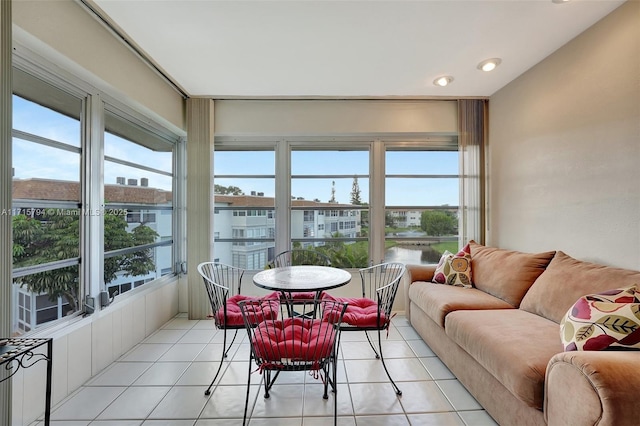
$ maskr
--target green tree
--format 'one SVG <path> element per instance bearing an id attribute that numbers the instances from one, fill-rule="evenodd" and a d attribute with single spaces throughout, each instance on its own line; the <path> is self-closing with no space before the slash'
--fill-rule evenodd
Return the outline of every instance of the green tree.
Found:
<path id="1" fill-rule="evenodd" d="M 356 205 L 360 205 L 362 204 L 360 188 L 359 187 L 358 180 L 357 176 L 354 176 L 352 186 L 351 195 L 350 193 L 351 200 L 351 204 Z"/>
<path id="2" fill-rule="evenodd" d="M 14 268 L 43 264 L 55 261 L 79 257 L 79 215 L 63 215 L 53 212 L 38 218 L 32 218 L 25 215 L 17 215 L 12 218 L 13 234 L 13 262 Z M 16 279 L 17 283 L 36 293 L 47 293 L 50 300 L 54 301 L 59 297 L 63 297 L 67 300 L 72 311 L 76 311 L 80 308 L 78 277 L 78 265 L 27 275 Z M 127 223 L 124 216 L 112 215 L 104 215 L 105 251 L 127 248 L 152 243 L 158 235 L 154 230 L 144 224 L 137 225 L 131 232 L 127 232 Z M 132 253 L 106 258 L 104 262 L 104 281 L 106 285 L 115 279 L 119 271 L 124 271 L 126 276 L 145 275 L 156 268 L 152 256 L 152 248 Z"/>
<path id="3" fill-rule="evenodd" d="M 328 202 L 331 203 L 335 203 L 337 202 L 335 196 L 335 181 L 332 181 L 331 196 L 331 197 Z"/>
<path id="4" fill-rule="evenodd" d="M 315 249 L 327 255 L 331 260 L 331 266 L 341 268 L 360 268 L 368 266 L 368 261 L 369 257 L 368 250 L 368 245 L 359 242 L 355 243 L 346 243 L 342 241 L 332 241 L 322 246 Z M 339 233 L 332 234 L 332 238 L 339 238 L 343 236 Z"/>
<path id="5" fill-rule="evenodd" d="M 216 184 L 214 184 L 214 192 L 215 194 L 226 195 L 244 195 L 244 193 L 239 187 L 233 186 L 229 186 L 227 187 Z"/>
<path id="6" fill-rule="evenodd" d="M 395 224 L 395 220 L 393 216 L 389 211 L 385 212 L 385 226 L 388 227 L 393 228 Z"/>
<path id="7" fill-rule="evenodd" d="M 422 212 L 421 217 L 421 229 L 429 235 L 434 236 L 451 235 L 456 233 L 457 221 L 454 215 L 450 212 L 439 210 L 430 210 Z"/>
<path id="8" fill-rule="evenodd" d="M 359 237 L 360 236 L 367 236 L 367 230 L 369 226 L 369 210 L 360 210 L 360 221 L 361 229 Z M 368 206 L 368 203 L 363 203 L 360 205 L 367 206 Z"/>

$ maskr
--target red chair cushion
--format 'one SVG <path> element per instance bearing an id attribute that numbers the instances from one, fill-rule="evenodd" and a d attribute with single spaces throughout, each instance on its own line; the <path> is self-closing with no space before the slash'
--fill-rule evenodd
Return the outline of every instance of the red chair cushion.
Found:
<path id="1" fill-rule="evenodd" d="M 225 322 L 224 313 L 224 308 L 220 308 L 216 314 L 216 324 L 220 327 L 244 327 L 244 322 L 239 304 L 239 302 L 246 300 L 256 300 L 256 296 L 250 296 L 238 294 L 228 298 L 226 302 L 227 312 Z M 246 304 L 246 309 L 249 313 L 251 322 L 260 322 L 266 319 L 274 319 L 278 317 L 279 306 L 278 302 L 279 298 L 277 291 L 262 298 L 263 303 L 259 305 Z"/>
<path id="2" fill-rule="evenodd" d="M 303 300 L 314 300 L 316 296 L 316 292 L 296 292 L 294 293 L 288 293 L 287 292 L 286 297 L 290 299 Z"/>
<path id="3" fill-rule="evenodd" d="M 381 312 L 380 325 L 378 325 L 378 306 L 376 301 L 368 298 L 347 298 L 335 297 L 325 292 L 322 299 L 342 302 L 347 304 L 343 319 L 343 322 L 355 327 L 370 328 L 375 328 L 385 326 L 386 322 L 386 316 L 384 312 Z M 326 309 L 322 317 L 328 321 L 334 322 L 336 318 L 339 318 L 339 312 L 337 312 L 337 307 Z"/>
<path id="4" fill-rule="evenodd" d="M 269 361 L 285 362 L 292 361 L 319 361 L 331 355 L 335 339 L 336 331 L 332 324 L 318 319 L 307 319 L 299 317 L 295 317 L 282 320 L 260 322 L 254 333 L 252 343 L 256 357 Z"/>

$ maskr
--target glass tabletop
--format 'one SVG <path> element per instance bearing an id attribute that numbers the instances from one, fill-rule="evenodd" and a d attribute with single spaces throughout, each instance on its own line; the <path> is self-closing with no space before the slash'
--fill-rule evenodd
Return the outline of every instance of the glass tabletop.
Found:
<path id="1" fill-rule="evenodd" d="M 253 279 L 254 284 L 259 287 L 270 290 L 283 291 L 320 291 L 340 287 L 351 281 L 351 275 L 348 271 L 337 268 L 324 266 L 306 265 L 279 267 L 262 271 L 256 274 Z"/>

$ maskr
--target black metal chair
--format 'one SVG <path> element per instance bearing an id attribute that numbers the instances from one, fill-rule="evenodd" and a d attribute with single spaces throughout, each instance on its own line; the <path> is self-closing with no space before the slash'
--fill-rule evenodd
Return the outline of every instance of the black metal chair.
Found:
<path id="1" fill-rule="evenodd" d="M 293 249 L 282 252 L 275 256 L 271 263 L 270 267 L 281 267 L 299 265 L 331 266 L 330 258 L 326 255 L 318 251 L 307 249 Z"/>
<path id="2" fill-rule="evenodd" d="M 255 296 L 241 295 L 241 283 L 244 272 L 242 268 L 215 262 L 203 262 L 197 266 L 198 273 L 202 276 L 210 303 L 215 326 L 223 331 L 223 353 L 218 368 L 210 385 L 205 391 L 205 395 L 209 395 L 214 384 L 221 371 L 223 362 L 236 338 L 238 330 L 245 328 L 238 303 L 243 300 L 255 299 Z M 234 337 L 227 346 L 227 330 L 234 330 Z M 270 313 L 266 311 L 261 312 L 269 318 L 277 316 L 277 309 Z M 275 292 L 266 297 L 278 301 L 279 295 Z"/>
<path id="3" fill-rule="evenodd" d="M 293 249 L 282 252 L 275 256 L 269 265 L 270 268 L 277 267 L 281 267 L 301 265 L 331 266 L 331 261 L 328 256 L 318 251 L 307 249 Z M 299 292 L 291 293 L 286 294 L 287 299 L 306 299 L 310 300 L 321 297 L 322 296 L 313 292 Z"/>
<path id="4" fill-rule="evenodd" d="M 403 394 L 391 377 L 384 360 L 381 339 L 381 332 L 389 328 L 393 314 L 392 308 L 399 285 L 406 268 L 402 263 L 383 263 L 359 270 L 362 284 L 362 298 L 345 298 L 335 297 L 326 292 L 323 296 L 323 300 L 341 301 L 348 304 L 340 327 L 341 331 L 364 331 L 368 341 L 377 358 L 381 359 L 385 371 L 398 396 Z M 374 346 L 367 331 L 377 331 L 378 337 L 378 351 Z"/>
<path id="5" fill-rule="evenodd" d="M 337 365 L 339 338 L 342 320 L 346 307 L 342 302 L 318 300 L 289 300 L 286 304 L 295 305 L 297 309 L 318 311 L 324 315 L 318 319 L 304 316 L 289 316 L 292 306 L 287 307 L 277 301 L 261 299 L 243 301 L 239 303 L 251 348 L 243 424 L 246 424 L 249 400 L 253 362 L 258 366 L 258 370 L 263 376 L 265 393 L 263 398 L 270 398 L 269 392 L 280 373 L 284 371 L 310 371 L 317 379 L 320 375 L 324 384 L 323 399 L 328 399 L 328 391 L 329 385 L 334 393 L 334 425 L 337 425 Z M 278 319 L 266 319 L 257 323 L 256 318 L 267 318 L 268 312 L 262 309 L 273 310 L 279 308 L 280 312 Z"/>

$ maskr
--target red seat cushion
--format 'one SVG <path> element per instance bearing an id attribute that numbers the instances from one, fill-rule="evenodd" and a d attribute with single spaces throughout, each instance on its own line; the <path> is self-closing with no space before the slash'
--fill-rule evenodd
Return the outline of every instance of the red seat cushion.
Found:
<path id="1" fill-rule="evenodd" d="M 314 300 L 316 296 L 316 292 L 296 292 L 294 293 L 288 293 L 287 292 L 286 297 L 290 299 L 301 300 Z"/>
<path id="2" fill-rule="evenodd" d="M 294 317 L 281 320 L 261 322 L 255 330 L 252 342 L 256 356 L 264 360 L 281 362 L 294 361 L 314 361 L 323 359 L 331 355 L 335 339 L 336 331 L 332 324 L 318 319 L 307 319 L 299 317 Z"/>
<path id="3" fill-rule="evenodd" d="M 226 322 L 224 316 L 224 309 L 222 306 L 216 314 L 216 324 L 220 327 L 240 327 L 244 326 L 244 322 L 239 304 L 243 300 L 256 300 L 256 296 L 250 296 L 238 294 L 228 298 L 226 303 L 227 309 Z M 262 298 L 263 302 L 259 305 L 250 304 L 245 306 L 246 310 L 250 316 L 251 322 L 259 322 L 268 319 L 274 319 L 278 317 L 279 306 L 278 302 L 279 298 L 277 291 Z"/>
<path id="4" fill-rule="evenodd" d="M 370 328 L 376 328 L 380 326 L 384 326 L 386 322 L 386 316 L 384 312 L 381 312 L 380 325 L 378 325 L 378 306 L 376 301 L 368 298 L 347 298 L 335 297 L 325 292 L 322 299 L 342 302 L 347 304 L 343 319 L 343 322 L 355 327 Z M 327 320 L 332 321 L 339 317 L 338 306 L 325 310 L 323 317 Z"/>

